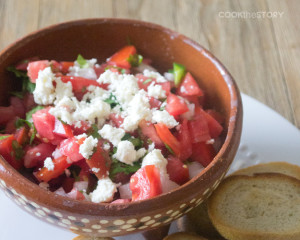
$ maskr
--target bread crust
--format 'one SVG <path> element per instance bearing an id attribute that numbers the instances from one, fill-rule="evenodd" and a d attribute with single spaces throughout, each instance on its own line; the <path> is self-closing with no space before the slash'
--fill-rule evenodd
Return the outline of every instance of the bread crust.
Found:
<path id="1" fill-rule="evenodd" d="M 227 197 L 226 203 L 232 204 L 235 200 L 231 198 L 236 198 L 242 193 L 236 192 L 241 189 L 237 187 L 241 185 L 245 186 L 248 184 L 250 188 L 256 189 L 254 186 L 263 186 L 268 184 L 272 186 L 277 184 L 285 184 L 296 190 L 295 195 L 296 199 L 295 203 L 300 203 L 300 180 L 280 173 L 262 173 L 260 174 L 256 174 L 252 176 L 240 175 L 231 175 L 224 180 L 208 200 L 208 213 L 212 222 L 216 228 L 226 239 L 233 240 L 288 240 L 295 240 L 300 239 L 300 220 L 298 226 L 293 229 L 285 229 L 279 232 L 277 228 L 267 232 L 262 229 L 260 231 L 254 230 L 249 225 L 247 229 L 238 222 L 234 222 L 235 219 L 229 219 L 231 213 L 227 212 L 224 216 L 219 209 Z M 257 196 L 261 198 L 257 200 L 263 203 L 266 199 L 261 192 Z M 240 205 L 247 204 L 246 199 L 243 199 Z M 259 222 L 255 228 L 265 223 Z M 234 223 L 235 224 L 229 223 L 229 220 Z M 237 205 L 229 207 L 238 207 Z M 276 189 L 272 190 L 276 192 Z M 297 216 L 298 220 L 300 216 Z"/>

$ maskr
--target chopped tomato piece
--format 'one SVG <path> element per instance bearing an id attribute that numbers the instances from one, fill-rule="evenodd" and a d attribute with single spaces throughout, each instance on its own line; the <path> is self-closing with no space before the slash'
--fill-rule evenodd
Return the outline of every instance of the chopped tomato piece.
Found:
<path id="1" fill-rule="evenodd" d="M 70 62 L 63 61 L 59 63 L 61 64 L 60 65 L 59 67 L 60 71 L 64 74 L 67 74 L 69 70 L 70 67 L 74 66 L 74 62 Z"/>
<path id="2" fill-rule="evenodd" d="M 74 136 L 72 130 L 70 126 L 61 122 L 61 121 L 56 118 L 55 119 L 55 124 L 53 132 L 57 135 L 64 138 L 69 138 Z"/>
<path id="3" fill-rule="evenodd" d="M 95 152 L 90 159 L 86 159 L 86 162 L 89 166 L 92 171 L 98 178 L 99 179 L 107 177 L 110 168 L 111 162 L 111 160 L 107 151 L 103 150 L 101 141 L 99 142 L 97 146 L 97 148 Z"/>
<path id="4" fill-rule="evenodd" d="M 51 157 L 54 150 L 55 150 L 55 146 L 51 144 L 45 143 L 41 143 L 35 146 L 26 148 L 27 149 L 24 158 L 24 166 L 27 168 L 31 168 L 42 164 L 44 159 L 45 160 L 47 157 Z"/>
<path id="5" fill-rule="evenodd" d="M 191 137 L 188 126 L 188 122 L 185 118 L 179 127 L 178 135 L 178 139 L 180 143 L 181 149 L 181 160 L 184 161 L 188 159 L 191 156 L 192 152 L 192 144 Z"/>
<path id="6" fill-rule="evenodd" d="M 79 123 L 75 125 L 71 125 L 71 127 L 73 131 L 74 135 L 79 135 L 85 133 L 86 133 L 87 130 L 91 127 L 91 123 L 90 123 L 87 121 L 80 121 Z"/>
<path id="7" fill-rule="evenodd" d="M 23 103 L 26 110 L 26 112 L 30 111 L 32 108 L 36 106 L 36 104 L 34 100 L 33 94 L 29 93 L 26 93 L 23 99 Z"/>
<path id="8" fill-rule="evenodd" d="M 176 116 L 184 113 L 188 111 L 189 111 L 189 109 L 185 101 L 181 98 L 176 95 L 172 94 L 169 94 L 167 98 L 167 100 L 166 111 L 170 114 L 174 116 Z"/>
<path id="9" fill-rule="evenodd" d="M 29 139 L 28 133 L 28 129 L 24 126 L 18 129 L 17 130 L 14 135 L 16 140 L 17 140 L 17 142 L 21 145 L 25 144 Z"/>
<path id="10" fill-rule="evenodd" d="M 198 142 L 200 143 L 195 143 L 192 145 L 193 151 L 191 158 L 193 161 L 197 161 L 198 162 L 204 167 L 208 166 L 208 164 L 212 161 L 216 154 L 215 150 L 212 144 L 207 144 L 204 142 Z"/>
<path id="11" fill-rule="evenodd" d="M 208 113 L 203 110 L 202 110 L 207 122 L 209 130 L 210 135 L 212 138 L 216 138 L 219 137 L 219 136 L 223 130 L 223 128 L 217 120 L 215 119 Z"/>
<path id="12" fill-rule="evenodd" d="M 71 82 L 73 91 L 76 92 L 80 92 L 84 93 L 85 92 L 87 87 L 91 85 L 101 87 L 101 84 L 94 80 L 89 79 L 81 77 L 75 76 L 61 76 L 61 81 L 65 83 L 70 82 Z"/>
<path id="13" fill-rule="evenodd" d="M 153 97 L 148 97 L 149 99 L 149 103 L 151 108 L 159 109 L 161 107 L 162 103 L 162 102 L 157 99 Z"/>
<path id="14" fill-rule="evenodd" d="M 189 121 L 188 123 L 188 127 L 190 132 L 191 138 L 193 143 L 202 142 L 212 139 L 211 138 L 209 131 L 209 128 L 204 113 L 202 109 L 198 107 L 196 107 L 195 110 L 194 119 Z"/>
<path id="15" fill-rule="evenodd" d="M 140 169 L 134 174 L 131 176 L 130 181 L 130 188 L 132 192 L 132 201 L 135 201 L 142 200 L 154 197 L 162 193 L 162 188 L 160 178 L 160 174 L 159 172 L 154 165 L 148 165 Z"/>
<path id="16" fill-rule="evenodd" d="M 198 85 L 196 81 L 188 71 L 185 76 L 180 86 L 179 87 L 178 94 L 181 96 L 203 96 L 203 92 Z"/>
<path id="17" fill-rule="evenodd" d="M 13 135 L 7 135 L 7 137 L 1 140 L 0 141 L 0 153 L 7 162 L 13 167 L 18 170 L 19 169 L 22 167 L 23 163 L 21 160 L 22 159 L 16 159 L 15 155 L 14 157 L 13 141 L 15 141 L 15 139 Z"/>
<path id="18" fill-rule="evenodd" d="M 37 78 L 38 78 L 39 71 L 41 71 L 50 66 L 50 62 L 47 60 L 39 60 L 41 61 L 37 61 L 31 62 L 29 63 L 27 69 L 27 74 L 31 82 L 35 83 Z"/>
<path id="19" fill-rule="evenodd" d="M 59 148 L 60 152 L 65 156 L 69 157 L 70 161 L 75 162 L 76 162 L 83 159 L 83 157 L 79 152 L 79 148 L 81 143 L 76 137 L 72 137 L 64 140 L 60 143 Z"/>
<path id="20" fill-rule="evenodd" d="M 157 133 L 160 138 L 167 146 L 171 148 L 175 155 L 180 158 L 181 156 L 181 150 L 180 143 L 176 138 L 171 132 L 166 125 L 162 123 L 159 123 L 154 125 Z"/>
<path id="21" fill-rule="evenodd" d="M 111 65 L 117 66 L 122 68 L 126 68 L 127 69 L 131 67 L 131 66 L 128 60 L 130 56 L 136 54 L 136 49 L 134 46 L 130 45 L 124 47 L 113 55 L 108 59 L 108 63 Z"/>
<path id="22" fill-rule="evenodd" d="M 120 115 L 115 113 L 111 113 L 109 116 L 109 118 L 117 128 L 121 128 L 119 127 L 123 124 L 124 118 Z"/>
<path id="23" fill-rule="evenodd" d="M 167 171 L 171 180 L 175 182 L 180 185 L 181 185 L 189 181 L 189 172 L 188 167 L 184 164 L 183 164 L 181 160 L 171 155 L 169 155 L 167 159 L 168 161 L 167 167 Z"/>
<path id="24" fill-rule="evenodd" d="M 205 111 L 210 115 L 216 120 L 218 121 L 221 126 L 223 124 L 225 119 L 224 118 L 221 114 L 216 111 L 212 109 L 209 109 Z"/>
<path id="25" fill-rule="evenodd" d="M 41 182 L 47 182 L 59 176 L 64 173 L 65 169 L 69 167 L 72 164 L 68 163 L 67 158 L 66 156 L 63 156 L 53 160 L 54 168 L 53 170 L 49 170 L 48 168 L 44 167 L 39 171 L 35 174 L 36 178 Z"/>
<path id="26" fill-rule="evenodd" d="M 37 57 L 33 57 L 28 59 L 27 59 L 20 62 L 16 65 L 16 69 L 19 70 L 23 71 L 27 71 L 27 69 L 29 62 L 36 61 L 40 59 Z"/>
<path id="27" fill-rule="evenodd" d="M 143 139 L 145 143 L 146 142 L 148 137 L 154 143 L 156 147 L 163 147 L 164 145 L 163 141 L 161 140 L 156 131 L 154 126 L 155 125 L 150 122 L 148 122 L 144 120 L 142 120 L 141 122 L 140 120 L 139 126 L 141 130 L 143 136 L 147 138 L 145 138 Z"/>
<path id="28" fill-rule="evenodd" d="M 161 85 L 163 90 L 165 91 L 167 96 L 171 93 L 171 82 L 163 82 L 161 83 L 157 83 L 157 85 Z"/>
<path id="29" fill-rule="evenodd" d="M 138 84 L 139 88 L 144 90 L 147 91 L 148 85 L 149 87 L 151 83 L 154 82 L 156 83 L 155 79 L 150 77 L 147 77 L 141 74 L 137 74 L 136 76 L 138 80 Z"/>

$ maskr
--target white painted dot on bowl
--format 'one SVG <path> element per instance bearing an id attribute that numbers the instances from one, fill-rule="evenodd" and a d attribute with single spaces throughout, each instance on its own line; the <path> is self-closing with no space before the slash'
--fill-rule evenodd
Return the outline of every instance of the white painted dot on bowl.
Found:
<path id="1" fill-rule="evenodd" d="M 153 217 L 155 218 L 159 218 L 163 215 L 162 214 L 158 214 Z"/>
<path id="2" fill-rule="evenodd" d="M 137 228 L 141 230 L 147 228 L 149 226 L 144 226 L 146 225 L 142 226 L 141 226 Z"/>
<path id="3" fill-rule="evenodd" d="M 101 229 L 97 231 L 100 233 L 107 233 L 109 231 L 105 229 Z"/>
<path id="4" fill-rule="evenodd" d="M 121 229 L 127 229 L 132 227 L 132 225 L 131 224 L 127 224 L 122 226 L 121 225 Z"/>
<path id="5" fill-rule="evenodd" d="M 13 194 L 15 195 L 19 194 L 14 190 L 16 189 L 10 189 Z"/>
<path id="6" fill-rule="evenodd" d="M 22 205 L 26 205 L 26 203 L 22 198 L 18 198 L 18 200 Z"/>
<path id="7" fill-rule="evenodd" d="M 203 195 L 206 195 L 210 190 L 208 187 L 204 192 Z"/>
<path id="8" fill-rule="evenodd" d="M 19 196 L 25 201 L 27 202 L 28 201 L 26 197 L 25 196 L 20 194 Z"/>
<path id="9" fill-rule="evenodd" d="M 76 219 L 76 217 L 72 216 L 68 216 L 68 220 L 69 218 L 70 220 L 75 221 Z"/>
<path id="10" fill-rule="evenodd" d="M 19 201 L 15 200 L 15 203 L 20 206 L 22 206 L 22 205 Z"/>
<path id="11" fill-rule="evenodd" d="M 167 219 L 162 223 L 167 223 L 173 220 L 173 218 L 169 218 Z"/>
<path id="12" fill-rule="evenodd" d="M 136 230 L 136 228 L 128 228 L 130 229 L 125 230 L 129 232 L 132 231 Z"/>
<path id="13" fill-rule="evenodd" d="M 215 190 L 218 186 L 220 182 L 218 179 L 214 184 L 212 188 Z"/>
<path id="14" fill-rule="evenodd" d="M 169 210 L 165 213 L 167 214 L 171 214 L 173 211 L 174 210 Z"/>
<path id="15" fill-rule="evenodd" d="M 30 204 L 36 208 L 40 208 L 40 206 L 34 202 L 31 201 Z"/>
<path id="16" fill-rule="evenodd" d="M 178 211 L 176 211 L 169 216 L 173 217 L 179 214 L 181 212 L 177 210 Z"/>
<path id="17" fill-rule="evenodd" d="M 37 211 L 40 215 L 45 216 L 46 216 L 46 214 L 43 210 L 39 209 Z"/>
<path id="18" fill-rule="evenodd" d="M 95 224 L 90 227 L 93 229 L 101 229 L 101 226 L 97 224 Z"/>
<path id="19" fill-rule="evenodd" d="M 106 224 L 110 221 L 106 220 L 100 220 L 100 223 L 102 224 Z"/>
<path id="20" fill-rule="evenodd" d="M 46 212 L 49 213 L 51 212 L 48 208 L 44 207 L 41 208 Z"/>
<path id="21" fill-rule="evenodd" d="M 54 220 L 50 218 L 46 218 L 47 221 L 51 223 L 55 223 L 55 221 Z"/>
<path id="22" fill-rule="evenodd" d="M 149 221 L 144 224 L 147 225 L 147 226 L 152 224 L 155 223 L 155 219 L 154 221 L 153 219 Z"/>
<path id="23" fill-rule="evenodd" d="M 122 231 L 118 229 L 117 229 L 112 231 L 112 232 L 117 233 Z"/>
<path id="24" fill-rule="evenodd" d="M 204 201 L 202 200 L 204 199 L 200 198 L 196 201 L 196 204 L 201 203 Z"/>
<path id="25" fill-rule="evenodd" d="M 1 183 L 5 188 L 6 186 L 6 184 L 4 180 L 0 179 Z"/>
<path id="26" fill-rule="evenodd" d="M 38 213 L 39 212 L 34 212 L 34 213 L 37 217 L 42 218 L 43 216 Z"/>
<path id="27" fill-rule="evenodd" d="M 155 227 L 160 225 L 162 223 L 159 222 L 154 223 L 151 227 Z"/>
<path id="28" fill-rule="evenodd" d="M 137 222 L 137 219 L 129 219 L 131 220 L 127 220 L 128 225 L 129 224 L 132 224 Z"/>
<path id="29" fill-rule="evenodd" d="M 69 225 L 71 225 L 71 222 L 67 219 L 62 219 L 62 221 L 61 219 L 62 223 Z"/>
<path id="30" fill-rule="evenodd" d="M 62 218 L 64 216 L 59 212 L 54 212 L 53 214 L 58 217 Z"/>
<path id="31" fill-rule="evenodd" d="M 151 219 L 151 217 L 149 216 L 147 216 L 142 218 L 141 217 L 140 222 L 145 222 Z"/>
<path id="32" fill-rule="evenodd" d="M 90 222 L 89 219 L 85 218 L 84 218 L 80 220 L 82 221 L 81 222 L 85 223 L 89 223 Z"/>
<path id="33" fill-rule="evenodd" d="M 28 206 L 24 206 L 24 209 L 28 211 L 28 212 L 32 212 L 32 208 L 31 210 Z M 15 202 L 18 203 L 19 205 L 19 202 Z"/>
<path id="34" fill-rule="evenodd" d="M 83 228 L 82 231 L 86 232 L 90 232 L 89 233 L 93 231 L 90 229 Z"/>
<path id="35" fill-rule="evenodd" d="M 192 203 L 196 201 L 196 198 L 194 198 L 189 202 Z"/>
<path id="36" fill-rule="evenodd" d="M 180 207 L 181 208 L 183 208 L 188 205 L 184 203 L 185 204 L 181 204 Z"/>
<path id="37" fill-rule="evenodd" d="M 79 228 L 74 226 L 71 226 L 70 229 L 73 230 L 79 230 Z"/>
<path id="38" fill-rule="evenodd" d="M 68 226 L 60 222 L 58 222 L 58 225 L 63 227 L 65 228 L 69 227 Z"/>
<path id="39" fill-rule="evenodd" d="M 192 207 L 188 208 L 185 212 L 186 213 L 190 212 L 193 208 L 194 207 Z"/>
<path id="40" fill-rule="evenodd" d="M 112 223 L 115 225 L 122 225 L 126 222 L 123 220 L 119 219 L 117 220 L 116 220 Z"/>

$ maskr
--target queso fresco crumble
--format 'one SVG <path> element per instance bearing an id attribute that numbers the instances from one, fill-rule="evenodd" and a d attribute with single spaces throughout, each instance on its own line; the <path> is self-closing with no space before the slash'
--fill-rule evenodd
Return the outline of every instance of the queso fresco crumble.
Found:
<path id="1" fill-rule="evenodd" d="M 76 61 L 72 62 L 49 60 L 29 59 L 8 68 L 22 83 L 22 91 L 13 93 L 8 107 L 0 106 L 2 133 L 0 137 L 0 154 L 17 170 L 27 178 L 49 191 L 78 200 L 91 201 L 95 203 L 123 203 L 151 198 L 171 190 L 187 182 L 211 162 L 216 153 L 219 137 L 222 132 L 223 117 L 213 109 L 204 109 L 205 94 L 191 74 L 183 65 L 174 62 L 173 69 L 161 75 L 151 65 L 151 61 L 138 54 L 135 46 L 129 45 L 119 50 L 103 63 L 98 63 L 96 59 L 87 60 L 79 54 Z"/>

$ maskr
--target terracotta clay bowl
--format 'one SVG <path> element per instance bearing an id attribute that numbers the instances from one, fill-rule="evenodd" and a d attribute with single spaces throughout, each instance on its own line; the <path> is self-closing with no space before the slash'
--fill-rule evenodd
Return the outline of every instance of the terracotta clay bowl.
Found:
<path id="1" fill-rule="evenodd" d="M 218 185 L 225 175 L 236 153 L 240 140 L 242 124 L 242 106 L 240 94 L 235 82 L 223 65 L 208 51 L 188 38 L 175 32 L 155 24 L 132 20 L 112 19 L 87 19 L 59 24 L 35 32 L 17 41 L 1 52 L 0 57 L 0 105 L 5 105 L 10 91 L 16 90 L 19 85 L 6 70 L 7 67 L 27 58 L 37 56 L 41 59 L 74 60 L 79 53 L 88 58 L 97 58 L 99 62 L 103 61 L 117 50 L 126 45 L 128 37 L 143 56 L 153 60 L 153 64 L 161 73 L 171 68 L 174 61 L 185 65 L 199 83 L 206 93 L 208 102 L 218 111 L 222 113 L 225 118 L 224 131 L 221 137 L 223 142 L 222 147 L 212 162 L 197 176 L 182 186 L 166 194 L 147 200 L 121 204 L 99 204 L 74 200 L 46 191 L 28 180 L 16 171 L 1 157 L 0 162 L 0 185 L 10 198 L 27 211 L 45 221 L 83 235 L 98 236 L 114 236 L 130 234 L 135 232 L 167 229 L 170 223 L 188 212 L 205 200 Z"/>

